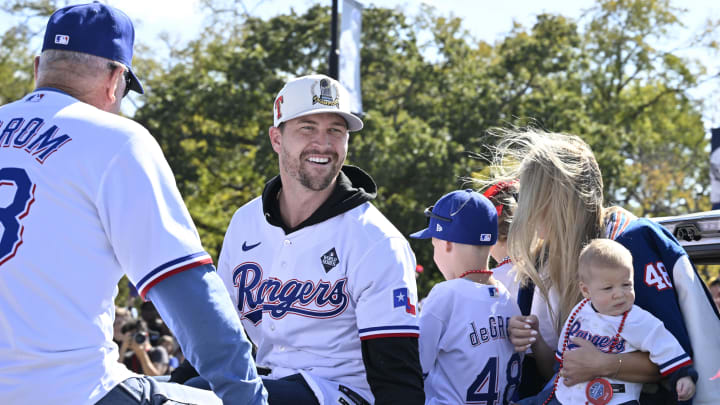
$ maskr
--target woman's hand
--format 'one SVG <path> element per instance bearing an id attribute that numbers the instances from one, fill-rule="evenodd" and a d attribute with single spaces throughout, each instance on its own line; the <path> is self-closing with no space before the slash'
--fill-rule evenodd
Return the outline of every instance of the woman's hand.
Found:
<path id="1" fill-rule="evenodd" d="M 561 375 L 564 379 L 564 385 L 571 386 L 580 383 L 586 382 L 598 376 L 607 376 L 608 367 L 612 369 L 612 364 L 617 364 L 617 355 L 609 354 L 603 352 L 599 350 L 589 341 L 582 338 L 572 337 L 570 340 L 574 345 L 579 346 L 571 350 L 564 351 Z"/>
<path id="2" fill-rule="evenodd" d="M 508 332 L 510 340 L 513 345 L 516 352 L 523 352 L 531 348 L 536 361 L 537 368 L 540 374 L 543 378 L 548 379 L 554 374 L 553 366 L 555 362 L 554 357 L 555 350 L 547 344 L 538 331 L 539 325 L 538 318 L 534 315 L 528 316 L 513 316 L 508 323 Z"/>
<path id="3" fill-rule="evenodd" d="M 523 352 L 530 348 L 535 343 L 539 337 L 538 326 L 538 319 L 534 314 L 529 316 L 515 316 L 511 317 L 508 326 L 508 330 L 511 343 L 515 346 L 515 352 Z"/>
<path id="4" fill-rule="evenodd" d="M 605 377 L 629 382 L 642 383 L 651 383 L 658 382 L 661 378 L 658 366 L 650 361 L 648 353 L 638 351 L 619 354 L 610 354 L 600 351 L 590 342 L 582 338 L 574 337 L 570 341 L 579 347 L 564 353 L 563 362 L 561 373 L 565 380 L 565 384 L 569 386 L 588 381 L 596 377 Z"/>

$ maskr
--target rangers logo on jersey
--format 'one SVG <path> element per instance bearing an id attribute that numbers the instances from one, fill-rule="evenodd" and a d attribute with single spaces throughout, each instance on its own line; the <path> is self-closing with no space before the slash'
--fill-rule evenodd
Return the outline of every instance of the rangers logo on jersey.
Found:
<path id="1" fill-rule="evenodd" d="M 343 313 L 347 308 L 349 301 L 349 295 L 345 289 L 347 278 L 341 278 L 333 283 L 321 280 L 317 282 L 311 280 L 301 281 L 293 279 L 283 282 L 276 278 L 263 279 L 263 272 L 259 263 L 247 262 L 239 265 L 233 271 L 233 282 L 238 291 L 238 309 L 241 314 L 241 319 L 247 319 L 257 326 L 262 320 L 263 313 L 267 313 L 274 319 L 281 319 L 290 314 L 314 318 L 333 318 Z"/>
<path id="2" fill-rule="evenodd" d="M 589 341 L 599 349 L 608 352 L 615 350 L 622 353 L 625 349 L 625 339 L 620 337 L 619 341 L 613 344 L 613 337 L 594 334 L 589 331 L 581 329 L 582 327 L 581 320 L 577 318 L 570 327 L 569 336 L 574 337 L 579 337 Z M 572 349 L 578 347 L 578 346 L 569 341 L 568 345 L 568 349 Z"/>

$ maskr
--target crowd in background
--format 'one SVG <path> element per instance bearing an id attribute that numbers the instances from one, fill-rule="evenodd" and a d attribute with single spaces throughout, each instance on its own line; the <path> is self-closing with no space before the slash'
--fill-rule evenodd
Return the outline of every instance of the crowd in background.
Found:
<path id="1" fill-rule="evenodd" d="M 184 359 L 182 352 L 175 338 L 150 301 L 145 301 L 140 306 L 140 312 L 134 307 L 116 307 L 113 339 L 120 349 L 118 362 L 125 364 L 127 368 L 136 373 L 151 376 L 169 375 Z"/>

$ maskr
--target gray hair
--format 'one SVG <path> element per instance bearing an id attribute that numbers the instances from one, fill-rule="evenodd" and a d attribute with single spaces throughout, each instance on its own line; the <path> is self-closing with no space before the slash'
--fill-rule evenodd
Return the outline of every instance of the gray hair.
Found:
<path id="1" fill-rule="evenodd" d="M 114 68 L 119 67 L 125 67 L 121 63 L 97 56 L 79 52 L 71 51 L 49 49 L 42 52 L 39 63 L 38 70 L 38 77 L 41 81 L 58 82 L 66 83 L 70 82 L 81 85 L 83 79 L 84 80 L 96 78 Z"/>

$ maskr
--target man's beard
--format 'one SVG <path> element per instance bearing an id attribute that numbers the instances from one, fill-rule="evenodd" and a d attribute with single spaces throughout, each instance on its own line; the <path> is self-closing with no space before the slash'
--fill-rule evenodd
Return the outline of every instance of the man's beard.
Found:
<path id="1" fill-rule="evenodd" d="M 332 183 L 339 173 L 342 163 L 336 153 L 330 153 L 330 161 L 327 165 L 331 168 L 326 174 L 322 175 L 313 174 L 311 169 L 307 166 L 314 165 L 306 160 L 308 155 L 321 154 L 317 151 L 312 150 L 301 153 L 300 158 L 294 161 L 284 152 L 285 161 L 294 163 L 286 168 L 288 173 L 297 179 L 301 185 L 308 189 L 315 191 L 321 191 L 326 189 Z"/>

